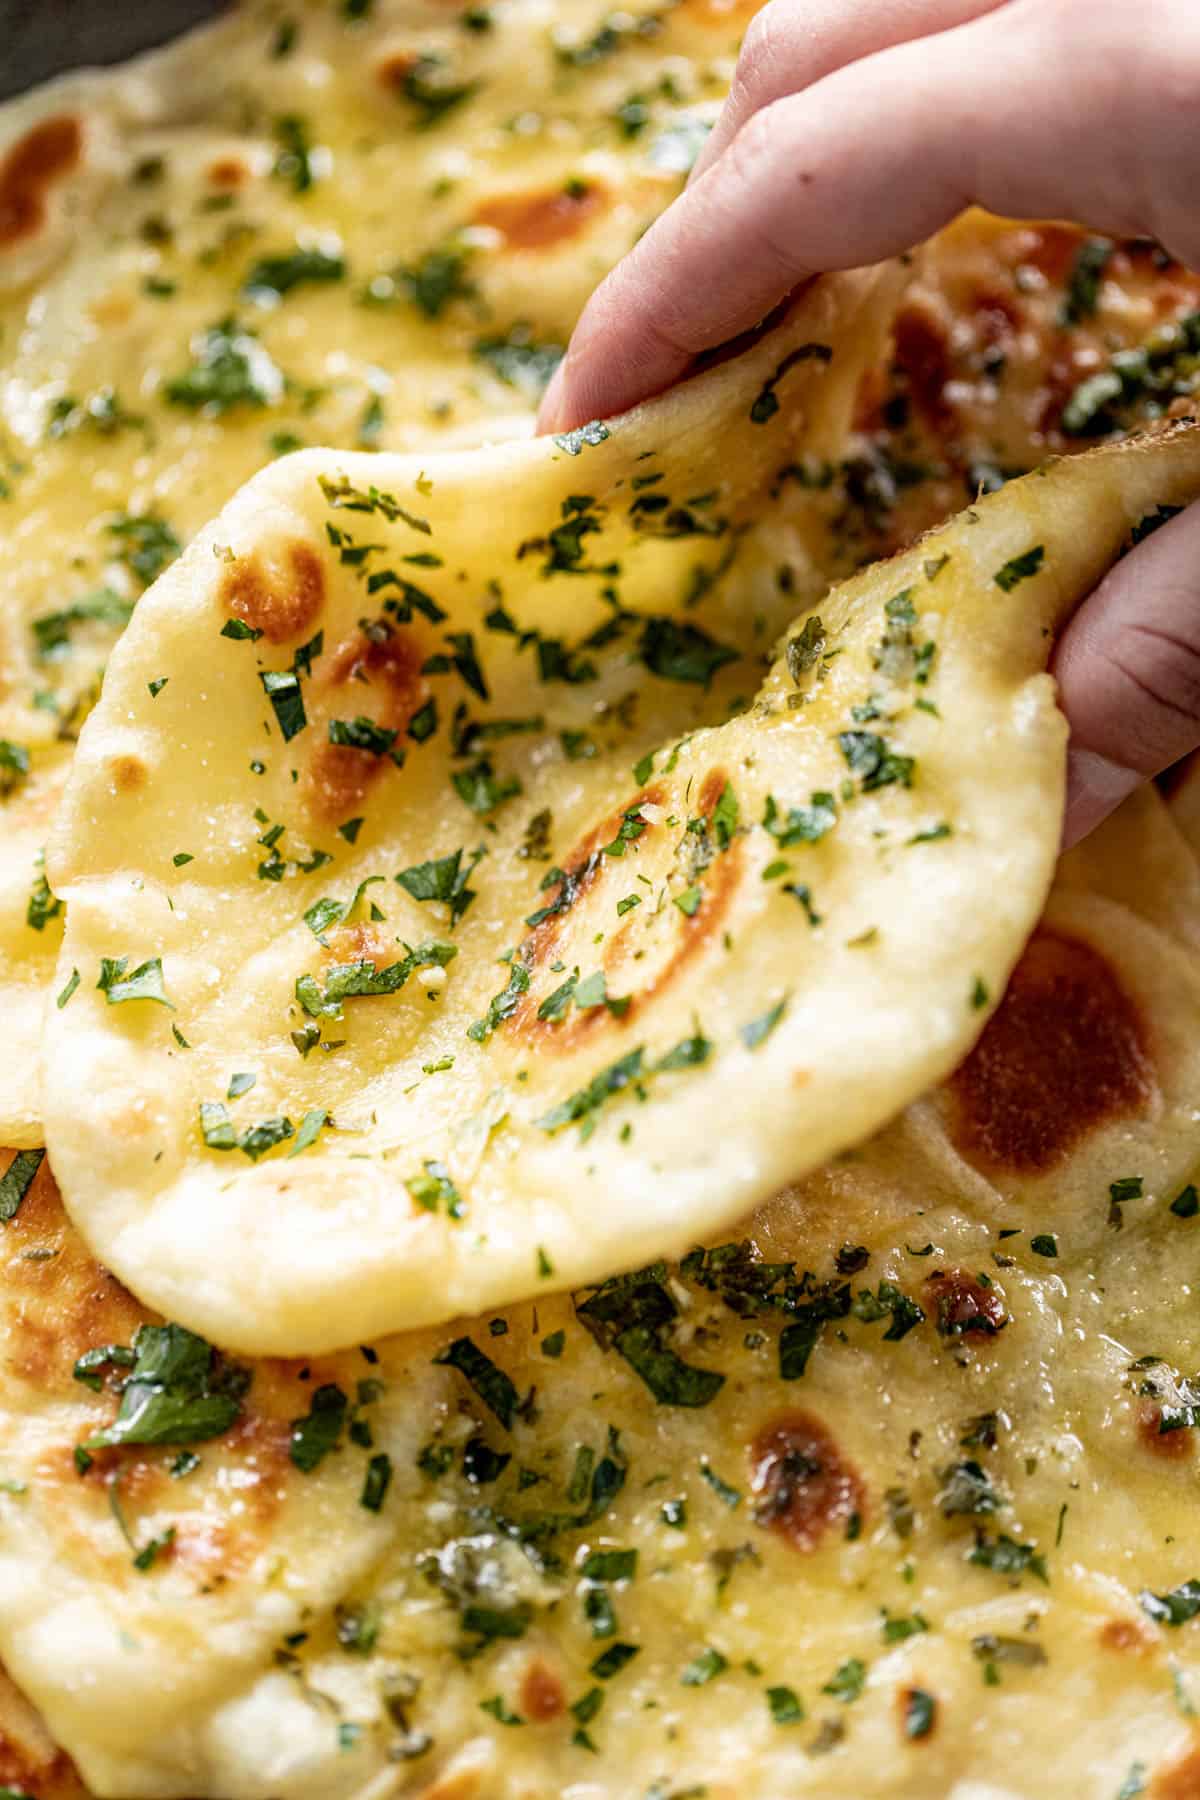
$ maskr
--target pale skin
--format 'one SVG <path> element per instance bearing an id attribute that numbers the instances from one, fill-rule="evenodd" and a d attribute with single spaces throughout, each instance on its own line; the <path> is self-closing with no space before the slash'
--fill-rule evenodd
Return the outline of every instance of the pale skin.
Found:
<path id="1" fill-rule="evenodd" d="M 797 285 L 817 273 L 867 264 L 910 249 L 974 202 L 1008 216 L 1072 218 L 1113 236 L 1151 235 L 1184 264 L 1200 268 L 1200 4 L 1192 0 L 912 0 L 771 0 L 747 30 L 730 97 L 683 194 L 596 291 L 541 407 L 541 429 L 557 431 L 622 410 L 678 380 L 697 355 L 752 327 Z M 1065 845 L 1087 835 L 1139 784 L 1200 746 L 1200 503 L 1161 529 L 1116 567 L 1078 612 L 1057 647 L 1053 666 L 1071 731 Z"/>

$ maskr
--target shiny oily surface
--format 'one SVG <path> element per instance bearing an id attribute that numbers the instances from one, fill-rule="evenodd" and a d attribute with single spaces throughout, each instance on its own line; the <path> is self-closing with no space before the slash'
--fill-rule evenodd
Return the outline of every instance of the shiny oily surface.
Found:
<path id="1" fill-rule="evenodd" d="M 6 1230 L 0 1628 L 6 1661 L 96 1795 L 535 1797 L 860 1795 L 1110 1799 L 1127 1780 L 1162 1800 L 1195 1791 L 1200 1670 L 1192 1623 L 1194 1446 L 1196 1078 L 1200 1019 L 1200 869 L 1161 799 L 1145 794 L 1063 865 L 1046 914 L 1005 999 L 961 1073 L 878 1137 L 761 1210 L 743 1237 L 632 1278 L 305 1362 L 215 1357 L 202 1345 L 193 1384 L 167 1383 L 181 1432 L 205 1389 L 233 1408 L 225 1430 L 191 1444 L 96 1443 L 127 1407 L 104 1346 L 129 1346 L 149 1316 L 83 1250 L 42 1164 Z M 1086 1068 L 1108 1097 L 1080 1125 L 1075 1067 Z M 1060 1036 L 1051 1070 L 1028 1052 L 1048 1023 Z"/>
<path id="2" fill-rule="evenodd" d="M 313 0 L 293 7 L 248 3 L 196 36 L 122 69 L 67 77 L 0 108 L 0 741 L 0 806 L 0 984 L 14 1057 L 0 1105 L 1 1134 L 26 1146 L 39 1142 L 36 1040 L 62 922 L 38 861 L 73 746 L 114 639 L 150 580 L 258 467 L 297 444 L 391 448 L 529 432 L 532 409 L 588 292 L 675 193 L 723 93 L 743 15 L 708 0 L 626 14 L 613 34 L 583 1 L 505 0 L 493 9 Z"/>

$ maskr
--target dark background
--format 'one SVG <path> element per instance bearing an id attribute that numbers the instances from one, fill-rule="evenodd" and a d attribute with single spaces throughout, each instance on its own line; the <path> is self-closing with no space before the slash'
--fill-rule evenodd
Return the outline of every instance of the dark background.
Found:
<path id="1" fill-rule="evenodd" d="M 166 39 L 218 10 L 218 0 L 0 0 L 0 100 L 71 67 L 123 60 Z"/>

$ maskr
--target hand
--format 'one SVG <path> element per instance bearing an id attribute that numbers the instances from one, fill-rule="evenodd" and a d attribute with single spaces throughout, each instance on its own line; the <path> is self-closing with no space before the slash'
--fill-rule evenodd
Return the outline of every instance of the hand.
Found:
<path id="1" fill-rule="evenodd" d="M 925 240 L 971 202 L 1017 217 L 1072 217 L 1116 236 L 1151 235 L 1182 262 L 1200 266 L 1200 6 L 1189 0 L 903 0 L 771 0 L 749 27 L 728 102 L 685 191 L 593 295 L 542 406 L 541 428 L 554 431 L 622 410 L 682 376 L 695 356 L 753 326 L 798 284 L 818 272 L 873 263 Z M 1085 836 L 1140 782 L 1200 745 L 1200 508 L 1191 508 L 1123 560 L 1071 621 L 1053 662 L 1072 735 L 1065 844 Z"/>

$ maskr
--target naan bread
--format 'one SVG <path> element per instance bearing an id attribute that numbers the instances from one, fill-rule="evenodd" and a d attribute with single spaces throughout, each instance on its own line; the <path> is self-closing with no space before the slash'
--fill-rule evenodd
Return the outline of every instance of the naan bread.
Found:
<path id="1" fill-rule="evenodd" d="M 952 1081 L 877 1137 L 765 1206 L 740 1239 L 629 1279 L 322 1358 L 236 1367 L 194 1343 L 164 1388 L 167 1432 L 228 1425 L 200 1441 L 97 1447 L 83 1476 L 73 1455 L 135 1409 L 115 1392 L 146 1313 L 92 1261 L 67 1221 L 43 1162 L 0 1240 L 6 1253 L 0 1338 L 0 1652 L 95 1795 L 124 1800 L 383 1800 L 627 1800 L 704 1791 L 705 1799 L 1040 1800 L 1051 1794 L 1180 1800 L 1200 1768 L 1195 1431 L 1200 1340 L 1194 1298 L 1200 976 L 1196 869 L 1161 800 L 1146 792 L 1064 862 L 1044 919 L 976 1050 Z"/>
<path id="2" fill-rule="evenodd" d="M 855 1144 L 953 1067 L 976 1036 L 1042 906 L 1059 840 L 1064 729 L 1043 671 L 1054 631 L 1147 514 L 1196 493 L 1200 455 L 1195 428 L 1059 465 L 1006 490 L 897 561 L 852 580 L 795 627 L 752 707 L 719 726 L 731 688 L 684 715 L 660 695 L 698 690 L 739 647 L 730 618 L 755 619 L 755 587 L 711 574 L 790 448 L 761 399 L 780 387 L 795 431 L 825 379 L 830 306 L 838 307 L 854 364 L 853 301 L 841 282 L 814 290 L 779 335 L 594 438 L 418 462 L 301 456 L 260 476 L 146 599 L 115 658 L 81 745 L 50 872 L 70 910 L 59 978 L 80 984 L 47 1028 L 47 1144 L 68 1205 L 98 1254 L 145 1299 L 222 1343 L 275 1354 L 310 1352 L 606 1274 L 728 1225 L 794 1175 Z M 580 668 L 592 660 L 607 731 L 575 760 L 568 735 L 598 716 Z M 409 549 L 445 560 L 406 589 Z M 715 1144 L 699 1123 L 719 1110 L 727 1121 Z"/>
<path id="3" fill-rule="evenodd" d="M 41 1139 L 36 1095 L 38 1031 L 61 928 L 38 861 L 79 728 L 95 696 L 106 655 L 146 584 L 255 471 L 283 449 L 310 444 L 389 449 L 531 431 L 533 407 L 593 286 L 673 197 L 721 102 L 747 8 L 695 0 L 671 8 L 635 6 L 608 30 L 590 0 L 504 0 L 488 9 L 392 0 L 350 5 L 251 0 L 205 31 L 125 68 L 70 76 L 0 109 L 0 986 L 11 1072 L 0 1094 L 0 1141 L 34 1147 Z"/>

